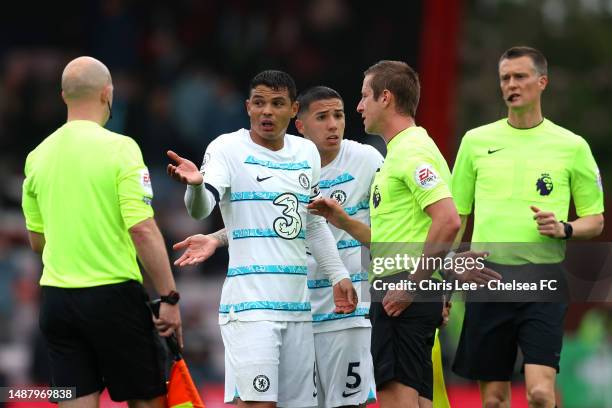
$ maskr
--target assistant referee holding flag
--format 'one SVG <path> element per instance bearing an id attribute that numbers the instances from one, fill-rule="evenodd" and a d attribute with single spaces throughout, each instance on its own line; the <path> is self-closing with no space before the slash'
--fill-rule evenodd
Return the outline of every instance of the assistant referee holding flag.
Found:
<path id="1" fill-rule="evenodd" d="M 89 57 L 79 57 L 68 64 L 62 73 L 62 97 L 67 106 L 67 123 L 43 140 L 26 158 L 22 205 L 32 249 L 42 254 L 44 268 L 40 282 L 42 289 L 40 324 L 50 356 L 51 387 L 76 387 L 76 399 L 60 402 L 60 407 L 98 406 L 99 393 L 106 387 L 114 401 L 128 401 L 130 406 L 147 407 L 164 407 L 166 393 L 163 353 L 147 304 L 148 297 L 142 285 L 142 277 L 136 259 L 137 254 L 163 301 L 155 326 L 163 337 L 175 332 L 181 342 L 181 321 L 177 303 L 179 299 L 162 236 L 153 218 L 151 182 L 138 145 L 131 138 L 108 131 L 102 127 L 109 119 L 113 89 L 110 72 L 100 61 Z"/>

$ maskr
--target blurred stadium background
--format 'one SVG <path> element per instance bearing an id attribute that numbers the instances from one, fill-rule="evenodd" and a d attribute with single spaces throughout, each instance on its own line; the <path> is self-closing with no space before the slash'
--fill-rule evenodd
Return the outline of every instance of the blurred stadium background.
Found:
<path id="1" fill-rule="evenodd" d="M 0 385 L 44 384 L 47 380 L 46 355 L 37 329 L 40 259 L 29 250 L 20 205 L 25 154 L 65 121 L 65 110 L 59 94 L 61 70 L 71 58 L 87 54 L 102 60 L 112 71 L 115 88 L 113 116 L 107 127 L 137 139 L 153 175 L 156 216 L 174 260 L 171 244 L 190 234 L 215 230 L 222 226 L 219 214 L 202 223 L 189 219 L 182 204 L 183 188 L 165 176 L 165 152 L 169 147 L 198 163 L 206 146 L 216 135 L 249 125 L 244 108 L 249 78 L 262 69 L 276 68 L 292 73 L 300 89 L 323 83 L 337 89 L 345 98 L 347 122 L 346 137 L 369 143 L 384 151 L 384 145 L 378 138 L 366 136 L 355 108 L 358 103 L 363 70 L 380 59 L 402 59 L 417 68 L 423 81 L 423 97 L 416 121 L 428 129 L 451 164 L 464 131 L 506 115 L 499 91 L 496 71 L 499 54 L 512 45 L 527 44 L 541 49 L 549 59 L 550 84 L 543 101 L 545 116 L 587 138 L 602 170 L 608 208 L 612 194 L 608 181 L 612 173 L 612 0 L 407 0 L 403 1 L 295 0 L 253 2 L 245 0 L 205 1 L 84 0 L 71 2 L 15 3 L 0 16 L 0 168 L 2 172 L 0 200 Z M 565 408 L 612 408 L 612 303 L 573 304 L 568 315 L 559 386 Z M 227 254 L 221 252 L 203 266 L 174 270 L 180 288 L 187 361 L 209 407 L 222 406 L 223 352 L 216 314 Z M 461 304 L 456 302 L 450 324 L 442 335 L 447 384 L 453 407 L 478 407 L 478 388 L 453 375 L 449 369 L 461 324 Z M 527 406 L 520 386 L 513 397 L 513 407 Z M 607 227 L 599 241 L 612 241 L 612 228 Z"/>

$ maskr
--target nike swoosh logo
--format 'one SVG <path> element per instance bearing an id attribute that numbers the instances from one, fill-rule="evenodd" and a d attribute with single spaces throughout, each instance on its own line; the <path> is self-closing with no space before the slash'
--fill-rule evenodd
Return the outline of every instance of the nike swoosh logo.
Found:
<path id="1" fill-rule="evenodd" d="M 259 182 L 265 181 L 266 180 L 274 176 L 270 176 L 261 178 L 258 176 L 257 175 L 256 180 Z"/>
<path id="2" fill-rule="evenodd" d="M 361 390 L 357 390 L 357 391 L 351 393 L 347 393 L 345 390 L 342 394 L 342 395 L 345 399 L 346 398 L 361 392 Z"/>
<path id="3" fill-rule="evenodd" d="M 493 150 L 489 149 L 488 152 L 488 154 L 491 154 L 499 151 L 504 149 L 505 148 L 500 148 L 498 149 Z"/>

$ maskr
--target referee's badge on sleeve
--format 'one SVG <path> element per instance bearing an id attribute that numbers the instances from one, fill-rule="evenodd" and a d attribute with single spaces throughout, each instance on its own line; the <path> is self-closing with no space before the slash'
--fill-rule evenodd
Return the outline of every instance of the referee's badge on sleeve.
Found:
<path id="1" fill-rule="evenodd" d="M 432 165 L 426 163 L 422 164 L 415 169 L 414 176 L 415 181 L 417 185 L 426 190 L 428 190 L 436 186 L 440 182 L 440 178 L 434 169 Z"/>
<path id="2" fill-rule="evenodd" d="M 143 189 L 145 193 L 146 194 L 152 197 L 153 196 L 153 192 L 150 175 L 149 174 L 148 168 L 144 167 L 146 168 L 141 169 L 140 172 L 140 182 Z"/>

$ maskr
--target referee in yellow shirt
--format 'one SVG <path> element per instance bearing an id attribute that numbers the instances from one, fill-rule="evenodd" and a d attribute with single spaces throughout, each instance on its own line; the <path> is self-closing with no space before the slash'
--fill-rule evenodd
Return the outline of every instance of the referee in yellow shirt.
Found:
<path id="1" fill-rule="evenodd" d="M 534 48 L 521 46 L 508 49 L 500 58 L 498 68 L 501 92 L 508 109 L 507 117 L 467 132 L 461 143 L 452 175 L 453 196 L 464 227 L 474 208 L 473 247 L 490 251 L 492 267 L 503 275 L 506 283 L 535 281 L 537 277 L 551 277 L 559 281 L 559 289 L 565 285 L 562 264 L 565 254 L 565 239 L 591 239 L 603 232 L 603 191 L 597 166 L 587 142 L 583 138 L 545 118 L 542 113 L 541 96 L 548 83 L 547 62 L 543 54 Z M 560 360 L 567 298 L 540 290 L 527 297 L 516 290 L 508 301 L 468 302 L 453 370 L 460 375 L 479 382 L 483 406 L 510 407 L 510 383 L 519 346 L 522 354 L 529 407 L 551 408 L 555 406 L 555 382 Z M 578 218 L 568 221 L 571 198 L 574 203 Z"/>
<path id="2" fill-rule="evenodd" d="M 381 407 L 401 407 L 419 408 L 448 406 L 445 390 L 434 391 L 433 378 L 442 376 L 441 366 L 432 367 L 432 352 L 436 331 L 442 320 L 442 291 L 432 290 L 423 298 L 424 292 L 415 294 L 402 289 L 387 289 L 382 284 L 410 281 L 415 284 L 430 278 L 435 269 L 430 266 L 410 268 L 395 266 L 378 268 L 378 260 L 389 261 L 397 249 L 414 259 L 441 259 L 450 248 L 460 227 L 460 221 L 450 191 L 450 170 L 434 142 L 423 128 L 416 125 L 415 116 L 420 94 L 420 85 L 416 72 L 405 63 L 397 61 L 381 61 L 365 71 L 360 101 L 357 110 L 363 116 L 366 133 L 381 135 L 387 144 L 387 155 L 371 186 L 370 208 L 371 230 L 364 224 L 345 215 L 335 201 L 330 199 L 318 200 L 309 206 L 316 214 L 324 216 L 334 225 L 349 232 L 358 241 L 369 244 L 374 265 L 368 278 L 374 289 L 370 312 L 372 327 L 371 347 L 378 397 Z M 462 279 L 471 279 L 478 274 L 481 281 L 498 277 L 485 271 L 465 274 Z"/>
<path id="3" fill-rule="evenodd" d="M 97 406 L 100 392 L 106 387 L 114 401 L 128 401 L 130 406 L 164 407 L 166 391 L 163 353 L 155 329 L 164 337 L 175 332 L 181 342 L 181 320 L 177 303 L 179 299 L 162 236 L 153 218 L 151 181 L 138 146 L 131 138 L 108 131 L 102 127 L 110 116 L 113 88 L 110 72 L 100 61 L 89 57 L 79 57 L 68 64 L 62 73 L 62 97 L 67 106 L 67 122 L 38 145 L 26 158 L 22 205 L 32 249 L 42 254 L 44 268 L 40 282 L 42 289 L 40 324 L 50 356 L 51 387 L 76 387 L 76 399 L 60 402 L 60 407 Z M 142 276 L 136 260 L 137 255 L 163 300 L 159 319 L 153 320 L 146 303 L 148 299 L 142 284 Z"/>

